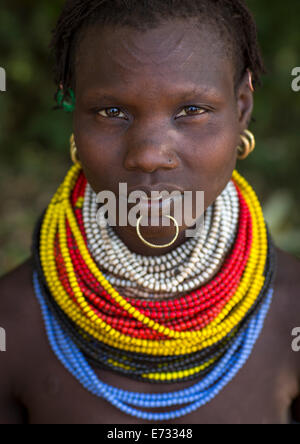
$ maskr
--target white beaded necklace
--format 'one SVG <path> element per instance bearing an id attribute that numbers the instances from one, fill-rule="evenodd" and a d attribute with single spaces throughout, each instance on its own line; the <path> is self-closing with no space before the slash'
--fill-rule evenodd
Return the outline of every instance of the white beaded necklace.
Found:
<path id="1" fill-rule="evenodd" d="M 94 259 L 112 285 L 118 287 L 131 289 L 131 294 L 137 291 L 147 297 L 161 296 L 168 293 L 172 295 L 192 291 L 209 281 L 219 270 L 227 254 L 233 245 L 237 230 L 239 214 L 239 198 L 234 184 L 231 180 L 215 202 L 206 210 L 204 226 L 199 237 L 189 239 L 182 245 L 166 255 L 149 257 L 139 255 L 132 253 L 116 234 L 110 226 L 104 224 L 98 225 L 96 217 L 98 209 L 96 195 L 88 183 L 85 192 L 83 211 L 83 219 L 88 242 L 88 246 Z"/>

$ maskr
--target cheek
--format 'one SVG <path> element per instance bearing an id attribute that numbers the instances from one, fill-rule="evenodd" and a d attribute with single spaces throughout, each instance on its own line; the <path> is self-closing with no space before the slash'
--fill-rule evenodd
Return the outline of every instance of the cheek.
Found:
<path id="1" fill-rule="evenodd" d="M 81 116 L 74 120 L 75 137 L 79 156 L 85 176 L 95 192 L 99 192 L 104 189 L 108 189 L 113 190 L 116 182 L 115 177 L 119 174 L 117 174 L 120 156 L 121 156 L 121 149 L 118 145 L 118 140 L 116 140 L 108 132 L 102 133 L 96 125 L 90 123 L 90 119 L 86 119 Z"/>
<path id="2" fill-rule="evenodd" d="M 213 133 L 212 134 L 207 141 L 208 147 L 208 151 L 205 158 L 206 160 L 208 170 L 212 174 L 216 174 L 219 178 L 226 176 L 226 171 L 230 176 L 230 178 L 235 167 L 237 156 L 237 129 L 230 127 L 224 126 L 224 127 Z M 227 181 L 227 176 L 223 179 Z"/>
<path id="3" fill-rule="evenodd" d="M 230 180 L 232 176 L 233 171 L 236 167 L 238 139 L 238 128 L 233 124 L 229 125 L 215 126 L 206 129 L 194 145 L 189 157 L 189 167 L 192 172 L 193 179 L 193 183 L 197 184 L 197 190 L 205 191 L 205 204 L 206 208 L 211 205 L 222 192 Z"/>

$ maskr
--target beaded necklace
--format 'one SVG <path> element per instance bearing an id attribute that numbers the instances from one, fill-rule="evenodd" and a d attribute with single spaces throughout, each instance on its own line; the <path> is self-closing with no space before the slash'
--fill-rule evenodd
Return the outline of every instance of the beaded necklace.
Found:
<path id="1" fill-rule="evenodd" d="M 102 269 L 109 271 L 109 282 L 115 286 L 141 288 L 145 291 L 150 291 L 152 296 L 153 292 L 187 292 L 198 288 L 212 278 L 233 244 L 237 226 L 239 209 L 238 194 L 233 183 L 230 182 L 223 193 L 217 199 L 214 205 L 214 220 L 212 220 L 213 208 L 209 207 L 205 219 L 205 227 L 198 239 L 193 238 L 169 254 L 162 257 L 152 258 L 142 257 L 131 253 L 118 237 L 114 233 L 112 228 L 97 224 L 96 217 L 97 210 L 96 195 L 92 192 L 91 187 L 87 184 L 83 209 L 84 225 L 89 247 L 94 259 Z M 102 213 L 102 222 L 104 221 Z"/>
<path id="2" fill-rule="evenodd" d="M 263 327 L 264 321 L 272 299 L 273 290 L 269 291 L 268 296 L 258 315 L 252 319 L 247 331 L 239 335 L 231 348 L 210 374 L 205 377 L 202 381 L 188 389 L 170 393 L 159 394 L 136 393 L 115 388 L 100 381 L 82 354 L 49 311 L 40 292 L 35 274 L 34 279 L 35 290 L 40 303 L 50 344 L 57 357 L 67 369 L 88 391 L 97 396 L 105 399 L 118 409 L 131 416 L 150 421 L 163 421 L 175 419 L 189 414 L 208 403 L 217 396 L 224 387 L 232 380 L 248 359 Z M 133 407 L 156 408 L 186 405 L 185 407 L 167 413 L 156 413 L 139 410 Z"/>
<path id="3" fill-rule="evenodd" d="M 187 242 L 186 251 L 180 246 L 180 254 L 162 256 L 159 260 L 132 254 L 113 233 L 110 227 L 100 228 L 95 226 L 95 198 L 80 168 L 77 164 L 69 172 L 36 228 L 33 246 L 35 264 L 34 285 L 42 310 L 50 343 L 56 355 L 78 380 L 91 392 L 108 400 L 124 412 L 140 418 L 158 420 L 179 417 L 211 400 L 234 376 L 246 361 L 259 335 L 272 298 L 276 264 L 274 247 L 266 226 L 258 199 L 249 184 L 235 170 L 231 181 L 213 206 L 208 209 L 204 233 L 202 238 Z M 140 381 L 155 383 L 170 383 L 201 379 L 199 384 L 179 394 L 154 395 L 152 405 L 150 396 L 124 392 L 101 383 L 90 366 L 112 371 Z M 186 404 L 191 406 L 170 413 L 160 414 L 139 411 L 133 408 L 149 402 L 149 407 Z M 131 288 L 132 296 L 122 297 L 117 288 Z M 116 262 L 116 250 L 122 252 L 119 268 Z M 209 263 L 208 257 L 212 258 L 209 274 L 204 273 Z M 203 254 L 205 239 L 211 239 L 208 246 Z M 221 237 L 217 229 L 224 222 Z M 131 268 L 126 269 L 127 260 Z"/>

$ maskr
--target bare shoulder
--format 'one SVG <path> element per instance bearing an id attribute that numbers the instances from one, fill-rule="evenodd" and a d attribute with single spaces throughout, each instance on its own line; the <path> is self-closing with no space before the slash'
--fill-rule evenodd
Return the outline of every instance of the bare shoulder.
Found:
<path id="1" fill-rule="evenodd" d="M 296 257 L 276 247 L 277 257 L 277 271 L 274 285 L 275 293 L 275 303 L 277 303 L 277 313 L 281 320 L 281 325 L 300 325 L 300 260 Z"/>
<path id="2" fill-rule="evenodd" d="M 33 291 L 32 282 L 32 262 L 30 257 L 28 260 L 7 274 L 0 278 L 0 295 L 1 315 L 12 313 L 12 308 L 14 315 L 18 309 L 20 305 L 18 304 L 25 304 L 25 298 L 27 303 L 28 303 L 26 296 Z M 14 301 L 19 303 L 13 304 Z"/>
<path id="3" fill-rule="evenodd" d="M 2 336 L 2 350 L 5 349 L 0 354 L 0 423 L 10 424 L 11 423 L 20 423 L 24 413 L 22 409 L 22 396 L 23 388 L 28 384 L 31 364 L 36 358 L 36 352 L 40 335 L 41 323 L 41 318 L 37 301 L 34 295 L 32 280 L 32 263 L 30 259 L 0 279 L 0 327 L 5 336 Z"/>
<path id="4" fill-rule="evenodd" d="M 275 288 L 285 294 L 285 298 L 291 303 L 300 309 L 300 259 L 278 248 L 277 249 L 277 274 L 275 284 Z M 300 323 L 300 316 L 299 321 Z M 298 314 L 299 317 L 299 311 Z"/>
<path id="5" fill-rule="evenodd" d="M 277 248 L 277 272 L 274 287 L 274 291 L 273 327 L 278 332 L 278 340 L 283 340 L 284 345 L 284 349 L 289 351 L 288 355 L 291 359 L 292 364 L 297 375 L 300 380 L 300 353 L 293 353 L 291 348 L 292 338 L 292 333 L 294 329 L 300 327 L 300 260 L 294 256 Z"/>
<path id="6" fill-rule="evenodd" d="M 278 262 L 278 272 L 281 276 L 281 277 L 284 281 L 288 281 L 290 279 L 296 280 L 299 285 L 300 281 L 300 259 L 295 256 L 288 253 L 278 248 L 276 248 L 277 252 Z"/>
<path id="7" fill-rule="evenodd" d="M 8 362 L 14 362 L 16 355 L 21 356 L 23 351 L 29 354 L 31 346 L 34 346 L 35 342 L 33 339 L 41 325 L 41 317 L 37 299 L 35 298 L 32 279 L 33 275 L 33 269 L 31 257 L 21 265 L 0 279 L 0 326 L 6 331 L 6 351 L 5 355 Z M 18 364 L 17 369 L 19 369 L 17 374 L 20 374 L 20 367 Z M 11 370 L 13 375 L 13 367 Z"/>
<path id="8" fill-rule="evenodd" d="M 300 260 L 294 256 L 287 253 L 281 250 L 277 249 L 278 264 L 277 277 L 275 283 L 275 290 L 277 298 L 276 305 L 277 307 L 275 311 L 277 315 L 277 319 L 276 326 L 279 326 L 279 334 L 281 338 L 286 338 L 285 347 L 280 355 L 291 359 L 292 366 L 297 385 L 299 388 L 300 374 L 300 351 L 296 352 L 292 346 L 293 340 L 296 340 L 297 348 L 300 344 Z M 293 400 L 292 409 L 292 413 L 294 420 L 300 422 L 300 391 L 298 387 L 298 394 Z M 286 356 L 286 350 L 289 350 L 288 354 Z M 298 337 L 295 338 L 295 331 Z"/>
<path id="9" fill-rule="evenodd" d="M 31 258 L 7 274 L 0 279 L 0 323 L 3 328 L 7 328 L 7 332 L 12 326 L 15 332 L 23 329 L 26 325 L 30 325 L 33 329 L 32 321 L 36 312 L 37 305 L 34 296 L 32 277 L 33 270 Z M 13 341 L 13 337 L 17 337 L 15 333 L 12 337 L 7 336 L 8 345 Z M 25 334 L 24 329 L 21 333 Z"/>

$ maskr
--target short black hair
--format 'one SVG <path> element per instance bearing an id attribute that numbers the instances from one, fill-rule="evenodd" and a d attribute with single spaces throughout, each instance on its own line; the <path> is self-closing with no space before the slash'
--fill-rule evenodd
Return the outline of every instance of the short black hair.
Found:
<path id="1" fill-rule="evenodd" d="M 143 31 L 159 25 L 164 19 L 179 18 L 199 18 L 199 23 L 212 23 L 217 25 L 227 52 L 234 56 L 236 68 L 234 83 L 236 88 L 248 68 L 252 72 L 254 88 L 261 84 L 261 76 L 266 72 L 258 43 L 256 23 L 244 0 L 66 0 L 64 7 L 54 30 L 50 47 L 53 51 L 55 56 L 54 79 L 57 86 L 56 97 L 63 84 L 64 98 L 68 98 L 68 89 L 73 87 L 75 68 L 75 50 L 83 31 L 90 25 L 98 23 L 103 24 L 130 26 Z"/>

